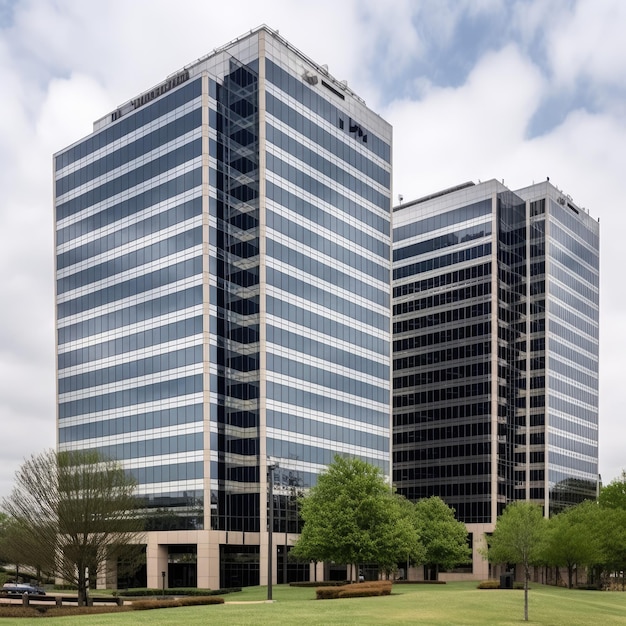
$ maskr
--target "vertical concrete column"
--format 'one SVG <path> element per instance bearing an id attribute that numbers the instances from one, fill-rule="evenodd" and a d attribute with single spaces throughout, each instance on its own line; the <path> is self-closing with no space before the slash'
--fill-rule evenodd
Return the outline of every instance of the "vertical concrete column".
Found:
<path id="1" fill-rule="evenodd" d="M 162 588 L 163 584 L 162 572 L 166 572 L 165 581 L 165 587 L 169 587 L 168 574 L 168 546 L 164 544 L 159 544 L 157 537 L 150 537 L 148 542 L 146 555 L 147 567 L 147 584 L 149 588 Z"/>

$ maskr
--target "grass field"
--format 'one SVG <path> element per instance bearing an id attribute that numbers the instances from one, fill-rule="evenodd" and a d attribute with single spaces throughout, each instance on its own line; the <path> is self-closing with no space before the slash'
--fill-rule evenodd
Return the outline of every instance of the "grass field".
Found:
<path id="1" fill-rule="evenodd" d="M 301 626 L 308 625 L 331 626 L 350 625 L 411 624 L 436 625 L 496 625 L 523 624 L 523 590 L 478 590 L 475 583 L 450 583 L 446 585 L 396 585 L 391 596 L 383 597 L 315 601 L 315 588 L 293 588 L 281 585 L 274 587 L 274 603 L 262 603 L 266 596 L 266 587 L 246 588 L 240 593 L 225 596 L 226 605 L 140 611 L 121 614 L 53 618 L 52 626 L 78 625 L 82 626 L 139 624 L 164 625 L 180 624 L 187 626 L 210 624 L 263 626 L 281 624 Z M 538 585 L 534 585 L 529 594 L 529 624 L 576 626 L 626 624 L 626 593 L 570 590 Z M 42 625 L 42 619 L 9 619 L 2 619 L 0 626 L 33 623 Z"/>

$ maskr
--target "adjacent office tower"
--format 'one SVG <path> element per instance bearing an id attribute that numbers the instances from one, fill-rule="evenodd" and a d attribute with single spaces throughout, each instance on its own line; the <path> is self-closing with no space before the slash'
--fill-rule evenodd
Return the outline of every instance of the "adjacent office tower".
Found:
<path id="1" fill-rule="evenodd" d="M 394 208 L 393 258 L 393 479 L 401 494 L 413 500 L 436 495 L 455 508 L 459 520 L 466 522 L 476 544 L 508 503 L 526 499 L 544 505 L 547 514 L 596 495 L 598 480 L 598 391 L 599 223 L 548 181 L 514 192 L 494 180 L 476 185 L 468 183 Z M 485 565 L 475 550 L 474 575 L 485 576 Z"/>
<path id="2" fill-rule="evenodd" d="M 138 480 L 139 492 L 151 514 L 146 553 L 147 571 L 137 580 L 151 587 L 195 585 L 214 588 L 266 583 L 268 470 L 274 478 L 274 581 L 309 576 L 309 567 L 292 565 L 285 556 L 298 530 L 296 495 L 311 484 L 337 453 L 360 457 L 389 473 L 390 367 L 390 220 L 391 128 L 345 85 L 264 26 L 193 63 L 94 123 L 94 132 L 54 156 L 59 450 L 94 449 L 119 460 Z M 107 573 L 115 586 L 115 563 Z"/>

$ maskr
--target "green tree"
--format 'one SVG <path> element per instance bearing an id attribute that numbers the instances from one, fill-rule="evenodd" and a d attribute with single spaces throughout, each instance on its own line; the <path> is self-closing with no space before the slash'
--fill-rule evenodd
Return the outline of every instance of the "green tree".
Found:
<path id="1" fill-rule="evenodd" d="M 590 566 L 602 560 L 602 553 L 598 528 L 598 506 L 596 502 L 587 501 L 565 510 L 552 518 L 548 521 L 544 546 L 543 557 L 547 564 L 559 567 L 566 567 L 568 572 L 568 587 L 573 588 L 573 571 L 579 566 Z"/>
<path id="2" fill-rule="evenodd" d="M 393 569 L 399 561 L 419 553 L 419 541 L 413 525 L 400 498 L 393 493 L 379 469 L 359 459 L 347 459 L 337 456 L 325 472 L 319 476 L 317 485 L 301 500 L 301 515 L 304 522 L 302 533 L 292 551 L 293 556 L 302 560 L 327 561 L 350 564 L 377 563 L 385 572 Z"/>
<path id="3" fill-rule="evenodd" d="M 424 551 L 421 562 L 435 572 L 435 579 L 438 579 L 439 568 L 449 569 L 472 560 L 471 550 L 467 544 L 468 533 L 465 524 L 456 520 L 454 510 L 445 503 L 441 498 L 434 496 L 418 501 L 414 506 L 414 515 L 415 523 Z"/>
<path id="4" fill-rule="evenodd" d="M 620 477 L 616 478 L 607 485 L 601 488 L 598 500 L 601 507 L 606 508 L 626 510 L 626 470 L 622 470 Z"/>
<path id="5" fill-rule="evenodd" d="M 10 496 L 3 501 L 3 508 L 20 530 L 21 545 L 25 552 L 24 563 L 36 566 L 42 563 L 55 575 L 77 586 L 79 604 L 86 604 L 89 578 L 94 579 L 100 566 L 107 560 L 129 552 L 132 546 L 140 542 L 144 525 L 143 516 L 138 513 L 138 501 L 135 496 L 136 483 L 126 473 L 119 463 L 104 459 L 95 452 L 86 451 L 57 453 L 49 451 L 28 459 L 16 473 L 15 484 Z"/>
<path id="6" fill-rule="evenodd" d="M 488 558 L 491 563 L 509 563 L 522 564 L 524 571 L 524 620 L 528 622 L 528 585 L 531 565 L 540 562 L 547 523 L 539 506 L 526 502 L 519 501 L 508 505 L 497 521 L 493 534 L 488 539 Z"/>

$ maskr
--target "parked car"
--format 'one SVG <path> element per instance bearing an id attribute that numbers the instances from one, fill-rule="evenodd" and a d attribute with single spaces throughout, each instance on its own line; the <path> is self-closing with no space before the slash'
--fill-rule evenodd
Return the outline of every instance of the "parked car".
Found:
<path id="1" fill-rule="evenodd" d="M 45 595 L 45 590 L 37 585 L 24 583 L 5 583 L 2 588 L 2 593 L 10 595 L 21 595 L 25 594 L 32 595 Z"/>

